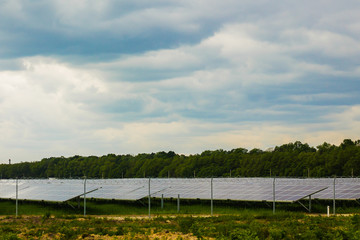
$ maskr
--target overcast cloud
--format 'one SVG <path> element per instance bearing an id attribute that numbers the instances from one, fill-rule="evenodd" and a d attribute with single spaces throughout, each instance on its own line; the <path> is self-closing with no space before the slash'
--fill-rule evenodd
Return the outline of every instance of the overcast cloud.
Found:
<path id="1" fill-rule="evenodd" d="M 60 0 L 3 0 L 0 4 L 0 162 L 38 161 L 46 157 L 58 156 L 119 154 L 166 151 L 188 154 L 200 153 L 209 149 L 258 148 L 263 149 L 299 140 L 314 146 L 327 142 L 338 145 L 345 138 L 359 139 L 360 125 L 360 1 L 344 1 L 237 1 L 233 0 L 217 1 L 190 0 L 186 1 L 148 1 L 78 0 L 69 2 Z"/>

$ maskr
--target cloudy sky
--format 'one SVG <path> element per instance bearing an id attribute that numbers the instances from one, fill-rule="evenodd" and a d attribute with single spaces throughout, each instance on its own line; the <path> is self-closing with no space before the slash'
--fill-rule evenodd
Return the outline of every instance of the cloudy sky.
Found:
<path id="1" fill-rule="evenodd" d="M 0 163 L 40 160 L 45 157 L 82 155 L 127 154 L 147 153 L 172 150 L 178 153 L 193 154 L 208 150 L 223 149 L 228 150 L 239 147 L 264 149 L 298 140 L 314 146 L 327 142 L 338 145 L 344 138 L 359 139 L 360 127 L 360 2 L 356 0 L 339 1 L 335 0 L 277 0 L 273 1 L 259 0 L 154 0 L 150 1 L 84 0 L 0 0 Z"/>

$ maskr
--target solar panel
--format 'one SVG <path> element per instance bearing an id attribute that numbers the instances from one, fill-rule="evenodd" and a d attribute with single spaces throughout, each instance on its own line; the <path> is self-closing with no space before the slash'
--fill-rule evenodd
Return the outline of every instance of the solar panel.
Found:
<path id="1" fill-rule="evenodd" d="M 359 179 L 355 178 L 338 178 L 336 179 L 335 180 L 335 199 L 340 200 L 353 200 L 360 199 L 360 183 Z M 320 193 L 315 194 L 314 197 L 315 198 L 319 199 L 330 200 L 334 198 L 334 179 L 317 179 L 315 180 L 319 182 L 322 181 L 327 181 L 329 186 L 326 190 Z"/>
<path id="2" fill-rule="evenodd" d="M 83 180 L 18 180 L 18 199 L 25 200 L 36 200 L 53 201 L 60 202 L 69 200 L 76 197 L 82 196 L 84 193 L 84 185 Z M 0 185 L 1 197 L 2 198 L 16 199 L 16 180 L 10 180 L 8 181 L 1 181 Z M 89 192 L 96 190 L 96 188 L 87 188 L 86 191 Z"/>
<path id="3" fill-rule="evenodd" d="M 262 201 L 273 201 L 273 190 L 274 178 L 215 178 L 212 180 L 213 192 L 213 200 Z M 84 195 L 84 180 L 43 179 L 41 180 L 18 180 L 18 199 L 53 201 L 64 201 Z M 334 179 L 328 178 L 301 179 L 291 178 L 275 178 L 275 201 L 280 202 L 294 202 L 312 195 L 312 198 L 323 199 L 333 199 L 334 195 L 333 191 Z M 134 179 L 101 179 L 87 180 L 86 184 L 87 198 L 129 200 L 138 200 L 147 197 L 149 193 L 149 179 L 141 178 Z M 179 194 L 181 199 L 211 199 L 211 178 L 195 178 L 189 179 L 177 178 L 150 179 L 150 193 L 152 197 L 177 198 Z M 360 199 L 360 179 L 349 178 L 335 179 L 336 199 L 343 199 L 347 200 Z M 11 199 L 15 199 L 16 195 L 16 180 L 0 180 L 0 198 Z"/>
<path id="4" fill-rule="evenodd" d="M 269 178 L 265 178 L 260 181 L 256 179 L 251 180 L 247 179 L 238 179 L 218 178 L 213 180 L 213 200 L 229 200 L 252 201 L 273 201 L 273 179 Z M 176 198 L 180 194 L 180 198 L 191 199 L 211 199 L 211 179 L 204 179 L 200 180 L 196 179 L 178 179 L 172 181 L 171 186 L 163 191 L 158 192 L 154 197 Z M 275 201 L 280 202 L 291 202 L 299 200 L 324 189 L 327 186 L 313 186 L 309 185 L 305 187 L 301 186 L 299 182 L 297 185 L 284 184 L 275 184 Z"/>
<path id="5" fill-rule="evenodd" d="M 148 179 L 137 179 L 129 180 L 131 179 L 120 180 L 116 180 L 91 180 L 88 184 L 93 187 L 97 185 L 101 185 L 103 187 L 99 191 L 93 192 L 88 195 L 88 197 L 103 199 L 107 199 L 130 200 L 137 200 L 146 197 L 148 194 Z"/>

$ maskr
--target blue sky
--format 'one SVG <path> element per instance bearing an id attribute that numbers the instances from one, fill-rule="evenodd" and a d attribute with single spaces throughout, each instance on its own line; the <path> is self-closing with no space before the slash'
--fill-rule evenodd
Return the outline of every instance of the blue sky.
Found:
<path id="1" fill-rule="evenodd" d="M 205 150 L 223 149 L 228 150 L 240 147 L 265 149 L 298 140 L 314 146 L 327 142 L 338 145 L 344 138 L 359 139 L 360 127 L 360 1 L 291 1 L 237 1 L 233 0 L 215 1 L 190 0 L 178 1 L 149 1 L 77 0 L 69 2 L 60 0 L 3 0 L 0 4 L 0 162 L 38 161 L 46 157 L 56 156 L 120 154 L 166 151 L 188 154 L 200 153 Z"/>

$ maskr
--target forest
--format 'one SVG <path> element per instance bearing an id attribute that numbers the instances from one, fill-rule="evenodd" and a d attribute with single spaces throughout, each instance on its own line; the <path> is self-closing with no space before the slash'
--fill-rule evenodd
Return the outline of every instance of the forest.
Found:
<path id="1" fill-rule="evenodd" d="M 154 178 L 177 177 L 185 178 L 200 177 L 301 177 L 315 177 L 352 176 L 356 177 L 360 176 L 360 140 L 346 139 L 338 146 L 325 142 L 317 147 L 313 147 L 299 141 L 282 145 L 267 151 L 256 149 L 248 150 L 244 148 L 237 148 L 229 151 L 223 150 L 205 151 L 201 153 L 187 156 L 173 152 L 142 153 L 135 155 L 122 155 L 110 154 L 99 157 L 95 156 L 50 157 L 34 162 L 24 162 L 13 164 L 0 164 L 1 179 L 18 178 L 80 178 L 85 176 L 89 178 L 133 178 L 150 177 Z"/>

